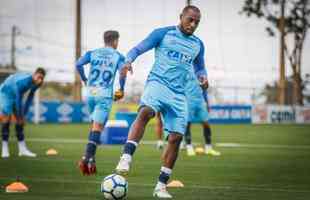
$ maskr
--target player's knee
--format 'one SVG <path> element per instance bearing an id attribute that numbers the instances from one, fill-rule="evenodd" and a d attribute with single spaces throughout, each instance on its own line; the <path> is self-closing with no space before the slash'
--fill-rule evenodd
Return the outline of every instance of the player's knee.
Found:
<path id="1" fill-rule="evenodd" d="M 23 127 L 24 125 L 24 121 L 20 119 L 17 119 L 16 122 L 16 126 L 20 126 Z"/>
<path id="2" fill-rule="evenodd" d="M 10 122 L 11 121 L 6 121 L 8 122 L 3 122 L 2 126 L 2 130 L 1 128 L 3 134 L 5 134 L 9 132 Z"/>
<path id="3" fill-rule="evenodd" d="M 2 124 L 9 123 L 10 123 L 10 116 L 2 116 L 2 121 L 1 119 Z"/>
<path id="4" fill-rule="evenodd" d="M 149 120 L 155 116 L 155 112 L 152 108 L 145 106 L 141 108 L 138 115 L 138 119 L 144 122 L 148 122 Z"/>
<path id="5" fill-rule="evenodd" d="M 210 126 L 208 122 L 206 121 L 204 122 L 203 123 L 203 127 L 206 128 L 210 128 Z"/>
<path id="6" fill-rule="evenodd" d="M 92 126 L 92 131 L 101 132 L 103 129 L 103 125 L 99 123 L 95 123 L 95 121 Z"/>
<path id="7" fill-rule="evenodd" d="M 181 134 L 173 133 L 169 135 L 168 140 L 169 144 L 179 145 L 181 143 L 183 136 Z"/>

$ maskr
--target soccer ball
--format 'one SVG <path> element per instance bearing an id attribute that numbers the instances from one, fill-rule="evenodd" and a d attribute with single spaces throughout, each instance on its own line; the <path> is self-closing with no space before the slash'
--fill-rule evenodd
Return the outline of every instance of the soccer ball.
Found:
<path id="1" fill-rule="evenodd" d="M 101 184 L 101 191 L 103 194 L 105 199 L 110 200 L 119 200 L 125 198 L 127 194 L 128 190 L 128 183 L 125 178 L 119 175 L 115 174 L 112 174 L 106 177 L 105 177 Z"/>

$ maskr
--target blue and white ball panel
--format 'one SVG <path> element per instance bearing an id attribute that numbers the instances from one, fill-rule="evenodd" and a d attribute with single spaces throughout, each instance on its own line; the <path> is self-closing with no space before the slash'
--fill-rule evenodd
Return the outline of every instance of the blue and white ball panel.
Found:
<path id="1" fill-rule="evenodd" d="M 163 120 L 164 129 L 170 132 L 176 132 L 180 134 L 184 135 L 186 129 L 188 113 L 187 107 L 187 103 L 186 98 L 184 94 L 178 94 L 174 92 L 166 86 L 156 81 L 149 81 L 144 88 L 144 92 L 141 98 L 140 106 L 148 106 L 152 108 L 156 112 L 161 112 Z"/>

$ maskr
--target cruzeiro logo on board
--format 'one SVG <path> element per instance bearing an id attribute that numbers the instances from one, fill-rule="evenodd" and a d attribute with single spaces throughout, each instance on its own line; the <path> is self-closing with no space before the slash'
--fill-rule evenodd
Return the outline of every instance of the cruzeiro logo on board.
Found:
<path id="1" fill-rule="evenodd" d="M 57 111 L 60 115 L 59 120 L 61 122 L 68 122 L 72 121 L 72 117 L 71 119 L 70 115 L 73 111 L 73 110 L 72 106 L 66 103 L 61 104 L 57 109 Z"/>

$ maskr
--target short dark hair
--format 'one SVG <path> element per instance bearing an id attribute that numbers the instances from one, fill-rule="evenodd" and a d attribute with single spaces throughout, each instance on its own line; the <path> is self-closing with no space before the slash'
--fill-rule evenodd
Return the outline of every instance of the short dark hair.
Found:
<path id="1" fill-rule="evenodd" d="M 40 67 L 38 67 L 35 71 L 35 73 L 39 73 L 43 75 L 44 77 L 46 74 L 46 70 L 44 68 Z"/>
<path id="2" fill-rule="evenodd" d="M 114 30 L 109 30 L 105 32 L 104 33 L 104 37 L 103 35 L 104 39 L 104 43 L 106 44 L 110 44 L 114 41 L 118 39 L 119 39 L 119 32 Z"/>
<path id="3" fill-rule="evenodd" d="M 184 7 L 182 11 L 182 14 L 184 14 L 190 10 L 192 10 L 200 13 L 200 9 L 198 7 L 191 5 L 187 5 L 189 6 Z"/>

